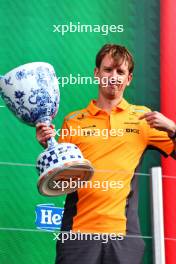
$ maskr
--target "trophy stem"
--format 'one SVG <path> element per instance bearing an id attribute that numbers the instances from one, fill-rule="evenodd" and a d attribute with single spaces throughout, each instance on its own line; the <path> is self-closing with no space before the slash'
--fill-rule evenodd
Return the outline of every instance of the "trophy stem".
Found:
<path id="1" fill-rule="evenodd" d="M 58 144 L 54 137 L 51 137 L 47 142 L 48 148 L 49 150 L 52 149 Z"/>

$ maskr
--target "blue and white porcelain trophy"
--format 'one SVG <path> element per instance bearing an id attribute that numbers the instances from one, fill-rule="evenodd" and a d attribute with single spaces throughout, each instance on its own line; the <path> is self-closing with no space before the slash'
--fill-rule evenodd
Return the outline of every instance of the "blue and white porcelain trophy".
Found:
<path id="1" fill-rule="evenodd" d="M 4 100 L 7 106 L 20 120 L 29 125 L 34 126 L 40 122 L 44 122 L 49 126 L 57 113 L 59 104 L 60 96 L 59 92 L 58 81 L 54 69 L 50 64 L 42 62 L 33 62 L 18 67 L 12 70 L 2 77 L 0 77 L 0 94 Z M 49 196 L 56 196 L 75 191 L 79 186 L 78 182 L 90 180 L 94 172 L 90 161 L 86 160 L 77 146 L 70 143 L 64 143 L 58 144 L 54 138 L 52 138 L 47 141 L 48 147 L 39 156 L 37 160 L 37 169 L 39 174 L 38 189 L 41 194 Z"/>

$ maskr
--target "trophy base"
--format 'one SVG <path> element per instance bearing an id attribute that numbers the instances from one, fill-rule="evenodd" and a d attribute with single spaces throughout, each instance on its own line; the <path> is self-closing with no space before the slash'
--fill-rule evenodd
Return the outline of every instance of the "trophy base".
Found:
<path id="1" fill-rule="evenodd" d="M 71 193 L 75 191 L 80 187 L 83 187 L 84 183 L 84 181 L 87 181 L 91 179 L 93 175 L 94 171 L 92 166 L 90 162 L 89 161 L 84 159 L 85 160 L 79 161 L 74 161 L 66 163 L 61 167 L 55 168 L 43 174 L 39 177 L 38 184 L 38 190 L 42 195 L 49 196 L 58 196 Z"/>

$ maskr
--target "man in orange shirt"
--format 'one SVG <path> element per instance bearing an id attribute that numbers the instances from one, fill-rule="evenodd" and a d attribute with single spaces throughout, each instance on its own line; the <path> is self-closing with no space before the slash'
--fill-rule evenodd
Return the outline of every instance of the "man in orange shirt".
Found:
<path id="1" fill-rule="evenodd" d="M 95 76 L 100 80 L 98 100 L 92 100 L 86 108 L 70 114 L 65 118 L 59 142 L 68 142 L 76 144 L 81 150 L 85 158 L 91 161 L 95 169 L 95 173 L 92 180 L 93 183 L 99 183 L 98 187 L 94 184 L 77 190 L 67 196 L 62 224 L 62 231 L 67 232 L 71 231 L 76 233 L 87 234 L 92 234 L 92 238 L 87 239 L 86 235 L 73 240 L 70 238 L 64 243 L 58 240 L 57 245 L 57 251 L 56 264 L 78 263 L 91 264 L 109 264 L 113 263 L 128 264 L 137 264 L 141 263 L 144 250 L 144 243 L 142 239 L 133 237 L 140 235 L 140 229 L 138 221 L 138 201 L 137 178 L 135 171 L 145 150 L 149 147 L 155 148 L 161 151 L 166 156 L 170 155 L 176 157 L 175 137 L 176 135 L 176 126 L 174 122 L 158 112 L 153 112 L 145 106 L 138 106 L 129 104 L 123 97 L 124 90 L 130 83 L 132 79 L 134 66 L 133 58 L 129 51 L 124 47 L 118 45 L 106 44 L 101 48 L 96 57 L 96 67 L 94 72 Z M 53 128 L 49 128 L 44 124 L 37 124 L 37 138 L 42 145 L 46 147 L 46 142 L 51 136 L 55 135 Z M 79 133 L 73 136 L 71 130 L 80 128 L 84 132 L 80 135 Z M 107 234 L 108 240 L 106 244 L 103 243 L 103 234 Z M 102 234 L 98 239 L 94 239 L 97 234 Z M 64 131 L 68 131 L 67 135 L 64 135 Z M 106 181 L 106 190 L 103 188 Z M 104 82 L 105 78 L 107 81 L 106 85 Z"/>

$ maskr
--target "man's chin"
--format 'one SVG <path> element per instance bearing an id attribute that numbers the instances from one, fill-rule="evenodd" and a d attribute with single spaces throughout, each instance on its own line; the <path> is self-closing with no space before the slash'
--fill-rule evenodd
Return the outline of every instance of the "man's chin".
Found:
<path id="1" fill-rule="evenodd" d="M 108 98 L 106 99 L 114 100 L 112 99 L 116 99 L 122 96 L 122 94 L 116 91 L 117 92 L 112 93 L 108 93 L 106 97 Z"/>

